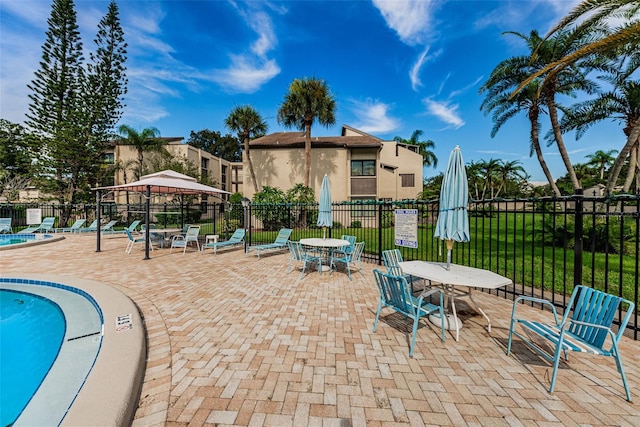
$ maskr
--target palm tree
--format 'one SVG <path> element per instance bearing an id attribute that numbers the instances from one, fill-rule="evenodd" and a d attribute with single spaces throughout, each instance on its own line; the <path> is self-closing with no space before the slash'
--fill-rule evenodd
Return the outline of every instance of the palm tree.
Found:
<path id="1" fill-rule="evenodd" d="M 419 154 L 421 154 L 423 158 L 423 166 L 430 166 L 437 167 L 438 160 L 435 154 L 431 149 L 435 148 L 435 143 L 430 140 L 424 141 L 420 141 L 420 137 L 424 134 L 422 130 L 415 130 L 412 134 L 409 140 L 404 139 L 399 136 L 395 136 L 393 140 L 402 144 L 418 146 L 419 148 Z"/>
<path id="2" fill-rule="evenodd" d="M 616 55 L 622 50 L 626 50 L 638 60 L 640 54 L 637 48 L 640 43 L 640 21 L 637 17 L 640 10 L 640 3 L 636 0 L 584 0 L 579 4 L 550 31 L 545 38 L 546 39 L 580 22 L 576 27 L 578 31 L 585 33 L 592 33 L 592 37 L 586 38 L 583 44 L 553 60 L 534 73 L 519 86 L 516 91 L 520 90 L 533 80 L 545 74 L 545 81 L 554 79 L 556 75 L 563 72 L 565 68 L 569 67 L 581 60 L 595 54 Z M 611 20 L 616 20 L 620 18 L 627 18 L 623 24 L 605 33 L 598 31 L 593 34 L 592 29 L 597 28 Z M 535 50 L 532 55 L 532 61 L 536 54 Z"/>
<path id="3" fill-rule="evenodd" d="M 120 136 L 123 138 L 122 143 L 133 147 L 137 152 L 138 166 L 139 170 L 137 174 L 138 179 L 143 173 L 144 151 L 163 152 L 166 141 L 160 139 L 160 131 L 154 127 L 146 128 L 139 132 L 127 125 L 122 124 L 118 129 Z"/>
<path id="4" fill-rule="evenodd" d="M 277 117 L 278 122 L 288 128 L 294 127 L 305 132 L 305 170 L 304 185 L 308 187 L 310 182 L 311 154 L 311 129 L 313 124 L 317 122 L 326 127 L 333 125 L 335 121 L 336 102 L 328 87 L 327 83 L 323 80 L 314 77 L 310 78 L 295 79 L 291 84 L 283 102 L 278 110 Z"/>
<path id="5" fill-rule="evenodd" d="M 521 161 L 514 160 L 505 162 L 503 160 L 498 167 L 497 173 L 500 179 L 500 182 L 497 189 L 494 197 L 498 197 L 501 192 L 510 181 L 521 181 L 526 176 L 526 172 L 522 166 L 520 165 Z"/>
<path id="6" fill-rule="evenodd" d="M 246 154 L 246 158 L 248 165 L 254 189 L 254 194 L 259 192 L 258 184 L 256 178 L 250 154 L 250 139 L 262 136 L 266 133 L 268 126 L 266 122 L 254 108 L 248 105 L 243 106 L 236 106 L 225 120 L 225 126 L 232 131 L 237 133 L 239 138 L 243 143 L 243 154 Z"/>
<path id="7" fill-rule="evenodd" d="M 589 160 L 588 165 L 595 166 L 599 171 L 600 180 L 603 181 L 604 179 L 604 174 L 605 170 L 613 164 L 615 159 L 614 154 L 618 152 L 618 150 L 613 149 L 606 152 L 601 150 L 597 150 L 594 154 L 590 154 L 585 157 Z"/>
<path id="8" fill-rule="evenodd" d="M 480 108 L 486 114 L 493 112 L 493 120 L 494 124 L 491 134 L 492 139 L 504 124 L 513 117 L 522 112 L 526 113 L 530 123 L 530 157 L 535 152 L 544 174 L 555 195 L 560 198 L 561 193 L 554 180 L 544 158 L 539 139 L 540 125 L 539 117 L 544 111 L 544 102 L 540 95 L 539 88 L 539 79 L 533 80 L 522 90 L 512 95 L 511 91 L 525 79 L 531 66 L 528 57 L 521 56 L 507 59 L 501 62 L 492 72 L 490 76 L 480 89 L 481 93 L 486 91 L 486 96 Z"/>
<path id="9" fill-rule="evenodd" d="M 576 138 L 579 139 L 593 124 L 605 120 L 613 119 L 624 124 L 623 132 L 628 139 L 611 166 L 606 185 L 606 193 L 610 194 L 618 180 L 619 175 L 628 156 L 630 161 L 629 170 L 623 188 L 624 193 L 629 191 L 637 166 L 638 147 L 640 143 L 640 81 L 623 80 L 627 73 L 607 77 L 614 85 L 613 90 L 600 94 L 597 98 L 585 101 L 572 107 L 563 119 L 562 128 L 568 130 L 576 129 Z M 611 150 L 603 155 L 609 155 L 618 150 Z M 601 179 L 603 179 L 603 167 L 601 167 Z"/>

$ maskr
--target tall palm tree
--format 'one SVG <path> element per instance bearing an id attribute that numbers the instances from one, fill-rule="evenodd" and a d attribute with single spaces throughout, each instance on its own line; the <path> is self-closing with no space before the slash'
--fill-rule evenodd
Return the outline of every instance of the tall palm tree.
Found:
<path id="1" fill-rule="evenodd" d="M 118 129 L 119 134 L 123 139 L 122 144 L 132 146 L 137 152 L 138 166 L 137 179 L 143 174 L 144 153 L 145 151 L 158 152 L 163 152 L 166 141 L 160 138 L 160 131 L 154 127 L 146 128 L 139 132 L 130 126 L 122 124 Z"/>
<path id="2" fill-rule="evenodd" d="M 277 113 L 277 122 L 288 128 L 294 127 L 305 132 L 305 170 L 304 185 L 308 187 L 310 182 L 311 154 L 311 127 L 317 122 L 327 128 L 335 123 L 336 102 L 327 84 L 324 80 L 313 78 L 294 79 L 290 86 L 287 94 Z"/>
<path id="3" fill-rule="evenodd" d="M 424 134 L 422 130 L 415 130 L 412 134 L 409 140 L 404 139 L 398 135 L 393 138 L 394 141 L 408 145 L 413 145 L 419 147 L 419 154 L 421 154 L 423 158 L 423 166 L 430 166 L 437 167 L 438 160 L 435 154 L 432 150 L 435 146 L 434 142 L 430 140 L 424 141 L 420 141 L 420 137 Z"/>
<path id="4" fill-rule="evenodd" d="M 510 119 L 520 113 L 526 113 L 530 123 L 530 157 L 535 152 L 539 163 L 552 190 L 557 197 L 562 196 L 544 158 L 539 139 L 540 125 L 539 115 L 545 113 L 543 100 L 539 90 L 539 79 L 533 80 L 522 90 L 514 94 L 510 92 L 525 79 L 530 72 L 531 65 L 528 57 L 522 56 L 504 60 L 493 70 L 490 76 L 480 89 L 480 93 L 487 93 L 480 108 L 486 114 L 493 112 L 492 118 L 494 125 L 491 132 L 492 139 L 504 124 Z"/>
<path id="5" fill-rule="evenodd" d="M 589 33 L 593 28 L 606 24 L 611 20 L 625 19 L 624 23 L 605 33 L 598 31 L 592 37 L 585 39 L 583 44 L 572 51 L 566 52 L 535 72 L 518 87 L 516 91 L 520 90 L 532 80 L 545 74 L 545 80 L 550 80 L 570 66 L 583 59 L 595 54 L 615 54 L 624 49 L 635 56 L 637 61 L 640 56 L 637 46 L 640 45 L 640 22 L 638 18 L 640 10 L 640 3 L 636 0 L 583 0 L 548 33 L 545 39 L 565 30 L 579 22 L 577 26 L 578 31 Z M 532 56 L 532 61 L 536 53 L 535 51 Z"/>
<path id="6" fill-rule="evenodd" d="M 250 154 L 250 139 L 262 136 L 266 133 L 268 126 L 266 122 L 258 112 L 252 106 L 246 105 L 244 106 L 237 106 L 230 112 L 228 117 L 224 121 L 226 127 L 232 131 L 237 133 L 239 138 L 243 143 L 243 153 L 246 157 L 254 189 L 254 194 L 259 192 L 259 189 L 254 170 Z"/>
<path id="7" fill-rule="evenodd" d="M 637 165 L 638 147 L 640 143 L 640 81 L 623 80 L 618 76 L 613 76 L 609 80 L 615 85 L 612 90 L 600 94 L 597 98 L 585 101 L 574 106 L 568 111 L 562 123 L 563 129 L 576 130 L 576 138 L 580 138 L 591 126 L 600 121 L 612 119 L 622 122 L 624 126 L 623 131 L 627 140 L 611 167 L 606 185 L 607 194 L 611 193 L 617 181 L 625 161 L 629 156 L 630 164 L 628 174 L 623 187 L 623 192 L 628 192 L 633 180 L 633 175 L 640 176 L 637 172 Z"/>
<path id="8" fill-rule="evenodd" d="M 604 174 L 605 170 L 613 164 L 615 160 L 614 154 L 618 153 L 618 150 L 613 149 L 606 151 L 598 150 L 593 154 L 589 154 L 585 157 L 589 160 L 588 165 L 596 167 L 599 172 L 600 180 L 603 181 L 604 179 Z"/>

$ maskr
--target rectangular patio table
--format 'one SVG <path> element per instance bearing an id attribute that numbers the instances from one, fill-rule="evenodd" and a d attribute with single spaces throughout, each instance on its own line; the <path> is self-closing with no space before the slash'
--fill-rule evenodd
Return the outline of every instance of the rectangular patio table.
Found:
<path id="1" fill-rule="evenodd" d="M 325 264 L 330 270 L 331 266 L 327 264 L 329 264 L 331 251 L 335 249 L 341 248 L 350 244 L 347 240 L 331 238 L 305 238 L 300 240 L 300 244 L 304 246 L 308 246 L 317 248 L 321 250 L 322 252 L 321 256 L 326 256 L 329 261 Z M 323 270 L 323 266 L 321 261 L 318 269 L 320 274 Z"/>
<path id="2" fill-rule="evenodd" d="M 434 282 L 442 284 L 446 291 L 450 299 L 450 304 L 455 325 L 456 337 L 456 341 L 459 341 L 460 322 L 456 315 L 455 298 L 455 287 L 465 288 L 465 292 L 458 296 L 468 296 L 472 304 L 482 315 L 488 321 L 488 332 L 491 333 L 491 320 L 473 298 L 472 291 L 474 288 L 481 289 L 495 289 L 512 284 L 512 280 L 488 270 L 454 264 L 450 264 L 450 269 L 447 269 L 447 263 L 432 262 L 416 260 L 410 261 L 400 262 L 399 265 L 403 273 L 422 278 Z"/>

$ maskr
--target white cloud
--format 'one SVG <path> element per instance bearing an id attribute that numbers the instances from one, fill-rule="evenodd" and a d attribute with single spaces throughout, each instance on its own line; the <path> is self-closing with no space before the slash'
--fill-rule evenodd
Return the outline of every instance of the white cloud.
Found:
<path id="1" fill-rule="evenodd" d="M 427 55 L 429 51 L 428 45 L 425 49 L 418 57 L 415 64 L 414 64 L 409 73 L 412 86 L 412 89 L 415 91 L 418 87 L 422 86 L 422 82 L 421 82 L 419 74 L 422 67 L 425 62 Z"/>
<path id="2" fill-rule="evenodd" d="M 387 133 L 395 130 L 400 127 L 400 123 L 398 119 L 389 116 L 389 111 L 393 106 L 373 99 L 367 99 L 364 101 L 351 100 L 353 105 L 352 112 L 357 117 L 357 122 L 354 127 L 368 133 Z"/>
<path id="3" fill-rule="evenodd" d="M 395 31 L 402 42 L 408 45 L 417 45 L 424 44 L 428 39 L 430 34 L 433 30 L 432 25 L 432 16 L 435 2 L 428 0 L 405 0 L 401 1 L 389 0 L 373 0 L 373 4 L 380 12 L 384 18 L 389 28 Z"/>
<path id="4" fill-rule="evenodd" d="M 436 117 L 445 123 L 450 127 L 456 129 L 462 127 L 465 123 L 458 113 L 459 104 L 452 104 L 448 101 L 437 101 L 430 98 L 424 98 L 423 102 L 426 108 L 427 113 Z"/>
<path id="5" fill-rule="evenodd" d="M 232 55 L 230 68 L 214 71 L 211 79 L 220 85 L 226 92 L 254 93 L 264 84 L 280 73 L 280 68 L 274 60 L 269 60 L 263 61 L 254 59 L 245 55 Z"/>
<path id="6" fill-rule="evenodd" d="M 276 47 L 278 41 L 274 31 L 271 18 L 265 11 L 255 9 L 259 3 L 251 3 L 247 4 L 248 9 L 241 9 L 237 3 L 231 2 L 248 26 L 258 34 L 258 39 L 251 44 L 250 50 L 252 54 L 229 54 L 231 63 L 228 68 L 214 70 L 210 79 L 220 85 L 225 92 L 236 93 L 255 93 L 263 85 L 279 74 L 281 70 L 275 60 L 268 58 L 267 54 Z M 278 9 L 278 13 L 286 13 L 285 9 Z M 263 4 L 272 9 L 269 4 Z"/>

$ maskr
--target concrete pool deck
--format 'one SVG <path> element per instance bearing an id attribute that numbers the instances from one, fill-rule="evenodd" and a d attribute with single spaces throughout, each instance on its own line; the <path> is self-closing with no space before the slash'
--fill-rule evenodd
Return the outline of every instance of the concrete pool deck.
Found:
<path id="1" fill-rule="evenodd" d="M 379 295 L 371 271 L 378 266 L 365 263 L 365 276 L 355 273 L 351 282 L 343 272 L 319 275 L 314 271 L 299 280 L 299 270 L 286 274 L 288 253 L 245 257 L 240 248 L 211 253 L 154 251 L 146 262 L 138 245 L 129 256 L 125 253 L 126 237 L 103 236 L 100 253 L 95 253 L 95 235 L 66 236 L 63 241 L 3 252 L 0 256 L 0 274 L 5 277 L 31 273 L 71 276 L 107 283 L 131 298 L 141 311 L 147 330 L 148 350 L 146 372 L 133 426 L 264 425 L 282 426 L 359 425 L 640 425 L 640 343 L 624 337 L 620 347 L 635 404 L 626 402 L 621 380 L 612 359 L 575 354 L 561 368 L 553 395 L 547 392 L 551 367 L 516 340 L 512 357 L 504 354 L 512 302 L 488 294 L 476 293 L 476 299 L 492 320 L 492 334 L 487 333 L 484 319 L 462 300 L 458 306 L 464 325 L 457 343 L 449 333 L 444 344 L 431 326 L 419 327 L 414 359 L 408 358 L 407 328 L 401 318 L 385 309 L 376 333 L 372 329 Z M 535 318 L 549 314 L 524 306 Z"/>

